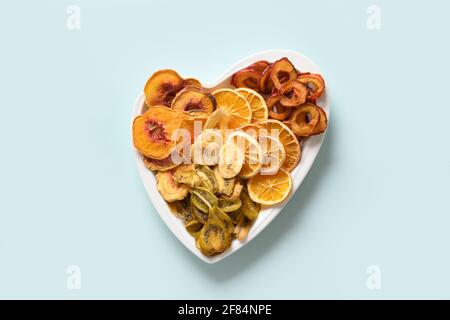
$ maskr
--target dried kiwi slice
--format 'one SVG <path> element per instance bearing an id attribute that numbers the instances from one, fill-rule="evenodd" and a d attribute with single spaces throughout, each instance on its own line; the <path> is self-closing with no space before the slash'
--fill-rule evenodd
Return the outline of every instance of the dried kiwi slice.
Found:
<path id="1" fill-rule="evenodd" d="M 213 171 L 207 166 L 202 165 L 198 165 L 197 167 L 196 165 L 196 173 L 198 177 L 199 177 L 201 181 L 203 186 L 213 193 L 217 193 L 218 191 L 218 183 L 215 175 Z"/>
<path id="2" fill-rule="evenodd" d="M 202 224 L 201 222 L 196 220 L 192 220 L 185 225 L 186 230 L 194 237 L 196 237 L 199 233 L 203 226 L 203 222 Z"/>
<path id="3" fill-rule="evenodd" d="M 218 187 L 218 193 L 230 196 L 233 192 L 236 178 L 227 179 L 223 178 L 219 171 L 217 165 L 214 169 L 214 172 Z"/>
<path id="4" fill-rule="evenodd" d="M 243 189 L 240 195 L 240 198 L 242 202 L 241 210 L 242 214 L 246 216 L 249 220 L 253 220 L 252 221 L 256 219 L 260 211 L 260 205 L 252 200 L 248 194 L 247 188 L 243 188 Z"/>
<path id="5" fill-rule="evenodd" d="M 199 187 L 191 190 L 191 200 L 193 205 L 197 208 L 203 212 L 208 213 L 210 208 L 211 208 L 218 205 L 218 200 L 216 196 L 210 191 L 205 188 Z"/>
<path id="6" fill-rule="evenodd" d="M 241 215 L 237 224 L 233 232 L 233 236 L 240 241 L 243 241 L 247 236 L 253 223 L 253 221 L 249 219 L 245 216 Z"/>
<path id="7" fill-rule="evenodd" d="M 237 210 L 241 207 L 242 203 L 240 199 L 239 198 L 237 199 L 218 199 L 218 202 L 219 208 L 225 212 L 232 212 Z"/>
<path id="8" fill-rule="evenodd" d="M 203 254 L 210 256 L 224 252 L 227 249 L 231 246 L 232 238 L 232 233 L 234 229 L 231 219 L 216 206 L 214 206 L 209 211 L 209 216 L 208 220 L 198 234 L 196 244 Z"/>
<path id="9" fill-rule="evenodd" d="M 198 209 L 196 206 L 192 206 L 192 212 L 193 218 L 199 221 L 203 224 L 205 224 L 208 219 L 209 216 L 209 212 L 204 212 Z"/>
<path id="10" fill-rule="evenodd" d="M 194 220 L 193 210 L 192 209 L 190 197 L 187 197 L 182 200 L 178 201 L 177 200 L 174 204 L 176 212 L 175 213 L 178 218 L 182 219 L 184 223 L 187 223 L 193 220 Z"/>

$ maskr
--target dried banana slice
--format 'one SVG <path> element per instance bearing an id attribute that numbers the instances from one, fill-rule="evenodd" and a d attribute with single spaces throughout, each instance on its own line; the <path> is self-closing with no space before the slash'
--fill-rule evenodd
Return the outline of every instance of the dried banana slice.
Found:
<path id="1" fill-rule="evenodd" d="M 176 182 L 181 184 L 185 184 L 191 187 L 195 187 L 200 186 L 201 182 L 200 178 L 198 177 L 196 173 L 195 166 L 191 164 L 182 164 L 174 169 L 173 177 Z"/>
<path id="2" fill-rule="evenodd" d="M 210 191 L 205 188 L 199 187 L 192 190 L 191 191 L 191 201 L 193 205 L 201 211 L 207 213 L 209 212 L 209 209 L 213 207 L 218 205 L 218 200 L 216 196 Z"/>
<path id="3" fill-rule="evenodd" d="M 172 202 L 183 199 L 187 196 L 188 192 L 188 188 L 184 185 L 177 183 L 174 179 L 172 171 L 167 171 L 163 172 L 156 172 L 157 187 L 158 191 L 167 202 Z"/>
<path id="4" fill-rule="evenodd" d="M 244 153 L 238 145 L 234 141 L 229 141 L 222 146 L 219 153 L 219 163 L 218 165 L 219 171 L 223 178 L 228 179 L 232 178 L 238 175 L 241 170 L 244 163 Z"/>
<path id="5" fill-rule="evenodd" d="M 201 181 L 203 186 L 213 193 L 217 193 L 218 191 L 218 183 L 214 173 L 208 166 L 196 166 L 196 173 L 198 177 L 199 177 Z"/>
<path id="6" fill-rule="evenodd" d="M 242 191 L 240 197 L 242 204 L 241 210 L 243 214 L 244 215 L 250 220 L 255 220 L 258 216 L 261 208 L 259 204 L 254 202 L 250 197 L 245 187 Z"/>
<path id="7" fill-rule="evenodd" d="M 242 202 L 239 198 L 235 199 L 218 199 L 218 204 L 220 209 L 227 213 L 235 211 L 241 208 Z"/>

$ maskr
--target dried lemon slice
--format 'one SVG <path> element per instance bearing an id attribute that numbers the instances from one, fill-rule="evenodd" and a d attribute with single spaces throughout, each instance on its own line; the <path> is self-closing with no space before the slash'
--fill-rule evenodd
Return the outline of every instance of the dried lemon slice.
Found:
<path id="1" fill-rule="evenodd" d="M 268 119 L 268 108 L 266 104 L 265 100 L 260 94 L 253 90 L 248 88 L 239 88 L 235 90 L 246 98 L 250 106 L 252 112 L 251 119 L 251 123 L 262 121 Z"/>
<path id="2" fill-rule="evenodd" d="M 292 180 L 290 174 L 285 169 L 281 169 L 274 175 L 263 175 L 259 174 L 251 178 L 248 182 L 247 188 L 250 198 L 254 201 L 261 204 L 268 205 L 272 205 L 277 204 L 281 202 L 286 199 L 290 192 L 292 188 Z"/>
<path id="3" fill-rule="evenodd" d="M 255 138 L 254 138 L 249 134 L 242 131 L 235 131 L 228 136 L 227 142 L 232 142 L 236 144 L 243 150 L 244 162 L 241 170 L 239 174 L 240 178 L 246 179 L 250 178 L 258 173 L 262 165 L 264 155 L 263 150 Z"/>
<path id="4" fill-rule="evenodd" d="M 246 98 L 236 91 L 232 89 L 220 89 L 213 92 L 213 95 L 216 100 L 217 105 L 217 109 L 221 109 L 228 117 L 228 128 L 235 129 L 250 123 L 252 116 L 252 111 L 250 106 Z"/>

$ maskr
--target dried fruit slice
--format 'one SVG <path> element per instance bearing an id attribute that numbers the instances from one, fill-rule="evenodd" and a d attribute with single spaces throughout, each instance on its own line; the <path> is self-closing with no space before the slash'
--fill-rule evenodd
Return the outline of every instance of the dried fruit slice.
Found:
<path id="1" fill-rule="evenodd" d="M 253 69 L 247 68 L 239 71 L 232 75 L 231 84 L 237 88 L 250 88 L 256 90 L 258 90 L 261 76 L 261 73 Z"/>
<path id="2" fill-rule="evenodd" d="M 224 179 L 228 179 L 233 178 L 238 175 L 241 170 L 243 166 L 244 162 L 243 150 L 233 141 L 229 141 L 224 144 L 221 148 L 219 154 L 219 161 L 218 168 L 219 172 Z"/>
<path id="3" fill-rule="evenodd" d="M 267 99 L 267 104 L 269 112 L 270 118 L 272 118 L 280 121 L 289 118 L 293 110 L 292 108 L 287 108 L 282 105 L 279 100 L 280 100 L 280 96 L 278 94 L 274 94 Z"/>
<path id="4" fill-rule="evenodd" d="M 182 200 L 180 200 L 173 203 L 173 206 L 174 212 L 176 216 L 184 221 L 184 223 L 187 223 L 193 220 L 194 220 L 193 212 L 192 211 L 192 207 L 190 199 L 190 197 L 186 197 Z"/>
<path id="5" fill-rule="evenodd" d="M 204 166 L 200 165 L 201 166 L 196 166 L 196 172 L 198 176 L 199 176 L 203 186 L 213 193 L 217 193 L 218 191 L 218 183 L 217 181 L 214 173 L 208 166 Z"/>
<path id="6" fill-rule="evenodd" d="M 180 127 L 181 122 L 186 116 L 186 115 L 163 106 L 155 106 L 149 108 L 147 112 L 135 118 L 133 122 L 133 143 L 140 153 L 147 157 L 157 159 L 163 159 L 169 156 L 175 147 L 175 142 L 171 140 L 173 132 Z"/>
<path id="7" fill-rule="evenodd" d="M 200 178 L 197 174 L 195 168 L 196 167 L 192 164 L 182 164 L 174 169 L 173 171 L 173 175 L 174 181 L 180 184 L 184 184 L 189 186 L 192 187 L 196 187 L 200 186 L 202 182 Z"/>
<path id="8" fill-rule="evenodd" d="M 223 109 L 216 109 L 207 119 L 207 120 L 204 126 L 204 129 L 210 129 L 219 128 L 222 130 L 224 130 L 228 128 L 228 124 L 229 118 L 228 116 Z"/>
<path id="9" fill-rule="evenodd" d="M 169 155 L 169 156 L 163 159 L 155 159 L 143 156 L 143 160 L 144 164 L 149 170 L 156 171 L 166 171 L 174 168 L 178 166 L 180 164 L 178 163 L 174 163 L 172 159 L 172 155 Z"/>
<path id="10" fill-rule="evenodd" d="M 144 90 L 145 98 L 147 106 L 162 105 L 169 107 L 173 99 L 178 92 L 183 88 L 184 82 L 177 72 L 173 70 L 161 70 L 154 73 L 148 80 L 145 85 Z"/>
<path id="11" fill-rule="evenodd" d="M 260 121 L 267 120 L 268 116 L 268 109 L 264 98 L 260 94 L 253 90 L 248 88 L 240 88 L 236 90 L 236 91 L 246 98 L 250 106 L 251 110 L 251 122 L 256 122 Z"/>
<path id="12" fill-rule="evenodd" d="M 202 115 L 207 116 L 211 114 L 215 108 L 215 101 L 214 97 L 205 90 L 201 88 L 193 87 L 186 87 L 177 94 L 173 100 L 171 105 L 172 109 L 187 112 L 195 116 Z"/>
<path id="13" fill-rule="evenodd" d="M 216 99 L 217 104 L 217 108 L 223 109 L 224 113 L 228 115 L 228 128 L 235 129 L 250 123 L 251 117 L 252 112 L 249 104 L 245 98 L 240 94 L 234 90 L 230 89 L 220 89 L 213 92 L 213 95 Z"/>
<path id="14" fill-rule="evenodd" d="M 261 129 L 262 129 L 259 123 L 252 123 L 247 125 L 246 125 L 239 128 L 236 130 L 242 131 L 250 135 L 254 138 L 257 139 L 259 134 L 260 134 Z"/>
<path id="15" fill-rule="evenodd" d="M 305 85 L 308 90 L 308 99 L 313 100 L 319 98 L 322 94 L 325 88 L 325 84 L 324 80 L 321 75 L 317 74 L 313 74 L 308 73 L 304 74 L 300 74 L 298 77 L 298 80 Z"/>
<path id="16" fill-rule="evenodd" d="M 216 179 L 218 187 L 218 193 L 223 194 L 229 196 L 233 193 L 235 182 L 235 178 L 228 179 L 224 179 L 221 175 L 217 166 L 214 168 L 214 172 Z"/>
<path id="17" fill-rule="evenodd" d="M 259 214 L 261 207 L 258 203 L 254 202 L 250 197 L 246 188 L 244 188 L 240 194 L 240 198 L 242 203 L 241 210 L 242 214 L 246 216 L 248 219 L 252 220 L 256 220 Z"/>
<path id="18" fill-rule="evenodd" d="M 252 225 L 254 221 L 250 220 L 243 214 L 239 216 L 237 224 L 233 232 L 233 233 L 236 236 L 234 237 L 240 241 L 243 241 L 247 237 Z"/>
<path id="19" fill-rule="evenodd" d="M 167 171 L 165 172 L 157 172 L 156 175 L 157 184 L 157 188 L 162 197 L 168 202 L 172 202 L 184 199 L 188 193 L 188 189 L 185 185 L 179 184 L 174 180 L 172 171 Z"/>
<path id="20" fill-rule="evenodd" d="M 232 238 L 233 224 L 231 220 L 223 211 L 216 207 L 214 207 L 209 210 L 209 217 L 206 223 L 201 230 L 196 239 L 196 244 L 202 253 L 208 256 L 218 254 L 223 252 L 231 246 Z"/>
<path id="21" fill-rule="evenodd" d="M 294 78 L 293 80 L 289 80 L 282 85 L 279 91 L 280 91 L 279 95 L 280 95 L 279 101 L 283 106 L 288 107 L 295 107 L 306 102 L 307 94 L 308 96 L 308 91 L 304 84 Z"/>
<path id="22" fill-rule="evenodd" d="M 186 78 L 183 83 L 184 87 L 185 87 L 191 86 L 201 88 L 202 86 L 200 81 L 194 78 Z"/>
<path id="23" fill-rule="evenodd" d="M 261 73 L 269 66 L 270 66 L 270 63 L 268 61 L 264 60 L 260 60 L 248 66 L 247 68 L 258 72 Z"/>
<path id="24" fill-rule="evenodd" d="M 210 191 L 205 188 L 199 187 L 191 190 L 191 201 L 194 206 L 201 211 L 207 213 L 211 207 L 219 205 L 218 204 L 218 200 L 216 196 Z"/>
<path id="25" fill-rule="evenodd" d="M 279 203 L 286 199 L 290 192 L 292 188 L 292 180 L 290 174 L 286 170 L 280 169 L 277 174 L 273 175 L 263 175 L 259 174 L 255 176 L 250 179 L 247 186 L 249 195 L 252 200 L 258 203 L 266 205 L 274 205 Z"/>
<path id="26" fill-rule="evenodd" d="M 214 129 L 206 129 L 199 135 L 192 146 L 191 155 L 192 155 L 192 159 L 195 164 L 201 164 L 210 166 L 215 165 L 219 162 L 219 152 L 223 142 L 222 134 L 218 131 Z"/>
<path id="27" fill-rule="evenodd" d="M 259 87 L 259 91 L 264 94 L 269 94 L 272 92 L 273 88 L 273 83 L 270 77 L 272 67 L 270 64 L 262 73 L 260 80 Z"/>
<path id="28" fill-rule="evenodd" d="M 202 229 L 203 225 L 204 224 L 199 221 L 195 220 L 192 220 L 185 225 L 186 230 L 195 238 L 199 234 L 201 229 Z"/>
<path id="29" fill-rule="evenodd" d="M 315 107 L 319 110 L 320 116 L 319 121 L 318 123 L 311 134 L 312 135 L 316 135 L 322 133 L 327 129 L 328 121 L 327 116 L 325 112 L 321 107 L 317 106 Z"/>
<path id="30" fill-rule="evenodd" d="M 289 80 L 295 79 L 297 76 L 297 72 L 293 64 L 289 60 L 289 59 L 285 57 L 273 63 L 270 72 L 270 78 L 273 84 L 276 89 L 280 89 L 283 83 L 287 82 Z"/>
<path id="31" fill-rule="evenodd" d="M 268 120 L 260 124 L 262 128 L 266 129 L 268 135 L 272 136 L 279 139 L 282 143 L 286 153 L 286 158 L 281 168 L 282 168 L 290 172 L 296 167 L 300 159 L 301 155 L 301 147 L 299 142 L 297 138 L 290 128 L 284 124 L 279 121 L 275 120 Z"/>
<path id="32" fill-rule="evenodd" d="M 237 210 L 241 207 L 242 203 L 240 199 L 239 198 L 235 199 L 228 199 L 220 198 L 222 199 L 218 199 L 218 205 L 220 209 L 227 213 L 228 212 L 232 212 Z"/>
<path id="33" fill-rule="evenodd" d="M 239 180 L 235 182 L 233 190 L 231 195 L 227 196 L 224 196 L 224 198 L 229 199 L 235 199 L 239 198 L 241 193 L 242 193 L 243 188 L 243 184 Z"/>
<path id="34" fill-rule="evenodd" d="M 262 166 L 260 171 L 262 175 L 271 175 L 276 173 L 281 167 L 286 158 L 286 153 L 283 145 L 280 140 L 276 138 L 269 135 L 259 136 L 259 142 L 263 150 L 264 158 Z"/>
<path id="35" fill-rule="evenodd" d="M 297 136 L 304 137 L 311 135 L 319 122 L 320 117 L 320 113 L 318 109 L 315 105 L 307 103 L 300 106 L 296 108 L 289 121 L 290 126 L 292 130 Z"/>
<path id="36" fill-rule="evenodd" d="M 241 169 L 239 173 L 239 178 L 247 179 L 257 174 L 262 166 L 263 160 L 263 151 L 257 140 L 250 135 L 242 131 L 233 131 L 228 137 L 227 143 L 231 142 L 238 146 L 240 150 L 243 150 L 244 162 Z"/>

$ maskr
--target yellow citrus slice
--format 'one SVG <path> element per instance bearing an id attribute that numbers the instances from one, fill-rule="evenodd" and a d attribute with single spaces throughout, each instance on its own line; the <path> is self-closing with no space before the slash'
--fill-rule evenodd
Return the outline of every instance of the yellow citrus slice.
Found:
<path id="1" fill-rule="evenodd" d="M 276 174 L 281 167 L 286 158 L 286 154 L 283 145 L 280 140 L 276 138 L 269 135 L 259 136 L 259 142 L 263 150 L 264 158 L 262 166 L 260 172 L 264 175 L 271 175 Z"/>
<path id="2" fill-rule="evenodd" d="M 250 123 L 239 128 L 236 130 L 242 131 L 250 135 L 254 138 L 257 139 L 261 128 L 257 123 Z"/>
<path id="3" fill-rule="evenodd" d="M 243 152 L 244 158 L 244 162 L 241 169 L 239 173 L 239 177 L 245 179 L 251 178 L 257 174 L 261 168 L 263 162 L 264 156 L 263 150 L 257 140 L 250 135 L 242 131 L 235 131 L 228 135 L 227 143 L 232 142 L 239 146 L 240 150 L 244 151 Z"/>
<path id="4" fill-rule="evenodd" d="M 268 118 L 268 109 L 264 98 L 260 94 L 253 90 L 248 88 L 239 88 L 235 90 L 246 98 L 250 106 L 252 113 L 251 122 L 257 122 L 269 119 Z"/>
<path id="5" fill-rule="evenodd" d="M 259 123 L 262 128 L 266 130 L 266 134 L 274 137 L 279 139 L 283 145 L 286 153 L 286 158 L 282 165 L 281 169 L 282 168 L 290 172 L 296 167 L 300 159 L 301 155 L 301 146 L 297 138 L 290 128 L 281 122 L 277 120 L 270 119 Z"/>
<path id="6" fill-rule="evenodd" d="M 250 179 L 248 182 L 247 187 L 250 198 L 254 201 L 261 204 L 268 205 L 273 205 L 282 202 L 289 194 L 292 188 L 292 180 L 290 174 L 285 170 L 281 169 L 274 175 L 266 175 L 258 174 Z"/>
<path id="7" fill-rule="evenodd" d="M 247 124 L 251 122 L 251 116 L 252 112 L 250 106 L 245 97 L 240 94 L 236 91 L 232 89 L 220 89 L 213 92 L 213 96 L 215 97 L 217 104 L 217 108 L 223 110 L 228 116 L 228 128 L 235 129 Z"/>

